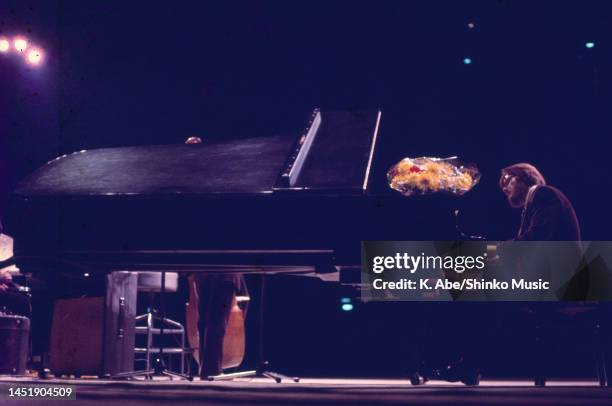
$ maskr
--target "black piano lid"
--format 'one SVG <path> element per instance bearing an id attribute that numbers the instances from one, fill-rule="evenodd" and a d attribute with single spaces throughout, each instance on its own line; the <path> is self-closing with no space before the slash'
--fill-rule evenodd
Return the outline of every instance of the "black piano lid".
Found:
<path id="1" fill-rule="evenodd" d="M 317 130 L 291 135 L 186 144 L 114 148 L 85 151 L 61 157 L 48 163 L 21 182 L 15 192 L 8 227 L 15 240 L 15 251 L 21 269 L 52 271 L 71 263 L 77 266 L 123 269 L 160 266 L 164 269 L 207 269 L 216 264 L 256 266 L 316 266 L 322 270 L 332 263 L 350 265 L 359 264 L 360 240 L 431 239 L 433 235 L 455 235 L 449 202 L 432 196 L 425 199 L 407 199 L 386 186 L 386 164 L 374 149 L 381 140 L 377 136 L 381 115 L 379 111 L 322 113 Z M 292 171 L 303 150 L 300 167 L 287 186 L 278 181 L 286 173 Z M 305 151 L 303 134 L 315 134 Z M 226 252 L 228 259 L 219 258 L 216 252 Z"/>
<path id="2" fill-rule="evenodd" d="M 260 193 L 270 192 L 295 141 L 295 136 L 289 135 L 209 142 L 189 145 L 181 144 L 111 148 L 83 151 L 59 157 L 40 168 L 20 183 L 15 191 L 17 196 L 125 195 Z"/>
<path id="3" fill-rule="evenodd" d="M 361 194 L 366 190 L 381 115 L 380 111 L 360 112 L 322 112 L 315 110 L 306 131 L 300 136 L 288 135 L 209 142 L 192 145 L 183 144 L 111 148 L 83 151 L 59 157 L 40 168 L 20 183 L 14 193 L 19 197 L 56 196 L 155 195 L 193 194 L 266 194 L 275 191 L 313 191 L 354 193 Z M 282 178 L 289 172 L 293 175 L 290 181 Z"/>
<path id="4" fill-rule="evenodd" d="M 321 112 L 315 109 L 308 127 L 299 140 L 297 149 L 290 157 L 276 187 L 279 190 L 339 191 L 359 194 L 364 193 L 367 189 L 371 166 L 379 128 L 381 115 L 381 111 L 351 111 Z"/>

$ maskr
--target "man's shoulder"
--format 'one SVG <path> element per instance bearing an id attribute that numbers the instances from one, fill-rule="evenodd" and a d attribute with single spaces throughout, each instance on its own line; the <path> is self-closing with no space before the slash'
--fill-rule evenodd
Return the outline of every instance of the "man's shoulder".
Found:
<path id="1" fill-rule="evenodd" d="M 571 205 L 568 198 L 558 189 L 552 186 L 546 185 L 542 185 L 537 188 L 534 194 L 534 198 L 533 199 L 534 203 L 548 204 L 556 202 L 564 206 Z"/>

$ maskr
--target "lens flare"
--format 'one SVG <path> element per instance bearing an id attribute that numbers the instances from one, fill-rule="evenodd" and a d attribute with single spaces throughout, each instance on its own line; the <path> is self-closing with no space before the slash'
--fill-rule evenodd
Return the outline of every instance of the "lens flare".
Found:
<path id="1" fill-rule="evenodd" d="M 10 44 L 8 40 L 4 38 L 0 38 L 0 52 L 4 52 L 2 53 L 8 52 L 10 48 Z"/>
<path id="2" fill-rule="evenodd" d="M 28 62 L 33 65 L 37 65 L 41 63 L 43 55 L 42 56 L 42 52 L 38 49 L 33 49 L 28 52 L 27 57 Z"/>
<path id="3" fill-rule="evenodd" d="M 14 46 L 17 51 L 22 52 L 26 50 L 28 45 L 27 41 L 25 39 L 21 38 L 17 38 L 14 42 Z"/>

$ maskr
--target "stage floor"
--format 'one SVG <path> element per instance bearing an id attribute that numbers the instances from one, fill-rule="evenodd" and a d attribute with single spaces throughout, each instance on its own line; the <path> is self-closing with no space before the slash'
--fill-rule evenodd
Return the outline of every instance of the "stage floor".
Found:
<path id="1" fill-rule="evenodd" d="M 17 404 L 40 405 L 48 404 L 46 400 L 35 400 L 19 401 L 7 400 L 6 394 L 9 387 L 37 385 L 74 385 L 77 401 L 54 401 L 54 405 L 127 405 L 131 406 L 173 404 L 178 402 L 182 405 L 377 405 L 578 405 L 612 405 L 612 388 L 604 388 L 591 381 L 562 381 L 550 382 L 545 388 L 535 387 L 528 381 L 482 381 L 479 387 L 467 387 L 462 384 L 439 381 L 431 381 L 421 386 L 411 386 L 408 380 L 364 379 L 303 379 L 298 383 L 284 381 L 280 384 L 264 379 L 244 379 L 225 382 L 152 380 L 113 381 L 97 379 L 61 379 L 41 380 L 30 378 L 0 377 L 1 404 Z"/>

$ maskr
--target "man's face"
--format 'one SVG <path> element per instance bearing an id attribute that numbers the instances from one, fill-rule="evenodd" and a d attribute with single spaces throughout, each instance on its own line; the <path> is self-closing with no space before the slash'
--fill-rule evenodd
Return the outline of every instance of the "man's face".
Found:
<path id="1" fill-rule="evenodd" d="M 502 191 L 506 195 L 509 205 L 514 208 L 521 208 L 524 206 L 528 191 L 529 187 L 516 176 L 511 174 L 503 174 L 500 183 Z"/>

